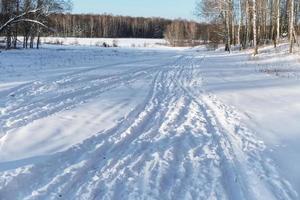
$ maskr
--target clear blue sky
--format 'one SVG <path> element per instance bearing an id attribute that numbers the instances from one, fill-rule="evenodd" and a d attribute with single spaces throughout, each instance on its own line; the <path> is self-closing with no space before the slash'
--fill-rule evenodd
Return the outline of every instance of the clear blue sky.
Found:
<path id="1" fill-rule="evenodd" d="M 73 13 L 93 13 L 95 14 L 108 13 L 116 15 L 142 16 L 149 17 L 162 17 L 174 19 L 175 18 L 193 19 L 193 20 L 197 19 L 193 14 L 196 0 L 73 0 Z"/>

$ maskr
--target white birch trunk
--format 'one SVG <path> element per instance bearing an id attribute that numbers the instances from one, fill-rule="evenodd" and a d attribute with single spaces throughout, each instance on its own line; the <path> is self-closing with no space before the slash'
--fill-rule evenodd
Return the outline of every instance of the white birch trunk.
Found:
<path id="1" fill-rule="evenodd" d="M 243 18 L 242 20 L 242 10 L 241 1 L 243 0 L 240 0 L 239 3 L 239 22 L 237 36 L 237 42 L 240 47 L 241 45 L 240 35 L 242 23 Z"/>
<path id="2" fill-rule="evenodd" d="M 258 54 L 257 39 L 257 24 L 256 26 L 257 13 L 256 4 L 256 0 L 253 0 L 253 39 L 254 51 L 254 55 Z"/>
<path id="3" fill-rule="evenodd" d="M 276 33 L 277 31 L 276 36 L 276 42 L 278 45 L 280 38 L 280 0 L 277 0 L 276 5 L 277 11 L 276 15 L 277 13 L 276 20 L 277 20 L 276 23 L 277 25 L 276 26 L 277 28 Z"/>
<path id="4" fill-rule="evenodd" d="M 289 52 L 292 53 L 293 53 L 293 46 L 294 40 L 293 36 L 294 30 L 294 0 L 290 0 L 290 17 L 289 32 L 290 47 Z"/>

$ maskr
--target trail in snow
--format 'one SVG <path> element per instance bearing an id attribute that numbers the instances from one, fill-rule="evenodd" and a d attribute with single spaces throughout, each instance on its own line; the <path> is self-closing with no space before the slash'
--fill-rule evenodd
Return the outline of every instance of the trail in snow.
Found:
<path id="1" fill-rule="evenodd" d="M 151 65 L 145 68 L 129 70 L 123 73 L 86 80 L 82 82 L 88 81 L 88 86 L 80 84 L 86 72 L 69 75 L 63 82 L 59 82 L 43 83 L 36 83 L 20 87 L 14 94 L 26 101 L 13 103 L 6 114 L 1 116 L 1 121 L 10 122 L 10 126 L 3 125 L 4 129 L 29 123 L 37 118 L 54 113 L 63 107 L 69 107 L 123 84 L 133 82 L 140 78 L 151 78 L 150 90 L 144 101 L 133 110 L 113 128 L 103 131 L 79 144 L 65 151 L 50 156 L 45 160 L 33 165 L 21 167 L 17 169 L 0 172 L 0 199 L 88 199 L 242 199 L 296 199 L 298 196 L 289 183 L 280 176 L 271 160 L 263 153 L 265 146 L 240 120 L 239 115 L 235 109 L 224 104 L 213 95 L 203 90 L 201 69 L 205 63 L 205 56 L 200 59 L 194 57 L 192 53 L 182 51 L 183 55 L 176 57 L 175 61 L 167 62 L 163 65 Z M 30 101 L 33 91 L 39 91 L 40 86 L 48 94 L 38 101 Z M 39 104 L 48 104 L 51 109 L 40 107 Z M 59 85 L 60 92 L 56 91 L 55 83 Z M 72 84 L 72 89 L 68 89 L 68 84 Z M 24 119 L 26 115 L 27 120 L 20 121 L 16 119 Z M 26 91 L 31 91 L 27 96 Z"/>
<path id="2" fill-rule="evenodd" d="M 43 82 L 38 81 L 22 85 L 16 89 L 16 88 L 4 92 L 6 97 L 4 100 L 7 105 L 5 111 L 0 117 L 2 130 L 4 133 L 11 129 L 21 126 L 23 126 L 35 120 L 55 113 L 64 109 L 68 109 L 77 104 L 81 104 L 87 101 L 91 98 L 94 98 L 106 91 L 119 87 L 123 84 L 127 84 L 143 76 L 147 75 L 149 70 L 148 68 L 129 70 L 125 72 L 111 75 L 105 75 L 101 76 L 97 75 L 97 70 L 103 69 L 103 65 L 102 67 L 91 68 L 67 75 L 59 76 Z M 142 61 L 137 61 L 130 63 L 125 63 L 122 65 L 137 64 Z M 85 74 L 90 72 L 96 73 L 94 76 L 90 75 L 85 78 Z M 104 66 L 109 68 L 110 65 Z M 35 98 L 37 96 L 40 98 Z"/>

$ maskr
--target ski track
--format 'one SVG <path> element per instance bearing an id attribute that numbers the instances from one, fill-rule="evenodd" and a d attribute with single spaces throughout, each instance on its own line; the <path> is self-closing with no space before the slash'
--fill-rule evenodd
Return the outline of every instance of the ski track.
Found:
<path id="1" fill-rule="evenodd" d="M 105 92 L 129 83 L 134 81 L 139 78 L 150 75 L 148 70 L 156 66 L 151 66 L 146 68 L 140 69 L 129 70 L 125 72 L 109 75 L 97 75 L 97 70 L 101 70 L 106 67 L 110 67 L 112 65 L 105 65 L 107 66 L 95 67 L 71 73 L 67 75 L 60 75 L 45 81 L 37 81 L 32 83 L 28 83 L 4 92 L 1 95 L 5 96 L 4 102 L 6 102 L 5 108 L 6 106 L 5 112 L 0 115 L 0 125 L 2 133 L 2 136 L 10 130 L 18 127 L 27 125 L 37 119 L 43 118 L 63 110 L 67 110 L 79 104 L 86 103 L 89 99 L 94 98 Z M 118 63 L 113 65 L 137 64 L 148 60 L 141 60 L 128 63 Z M 95 75 L 90 75 L 86 77 L 83 75 L 92 71 Z M 1 131 L 0 133 L 0 139 L 1 137 Z"/>
<path id="2" fill-rule="evenodd" d="M 143 103 L 139 105 L 112 129 L 104 131 L 65 151 L 51 156 L 47 160 L 37 164 L 23 167 L 13 170 L 0 172 L 0 195 L 8 200 L 23 199 L 29 200 L 38 199 L 141 199 L 227 199 L 239 200 L 244 199 L 297 199 L 297 194 L 286 180 L 280 176 L 271 160 L 263 153 L 265 148 L 264 143 L 257 138 L 253 132 L 243 125 L 236 110 L 224 104 L 216 97 L 203 90 L 202 84 L 201 66 L 205 64 L 205 57 L 199 58 L 195 57 L 191 54 L 187 53 L 172 62 L 157 66 L 153 65 L 145 68 L 130 70 L 123 73 L 85 79 L 84 75 L 87 71 L 71 74 L 63 78 L 52 79 L 47 82 L 38 82 L 23 85 L 13 92 L 16 97 L 20 97 L 23 101 L 10 102 L 8 94 L 9 109 L 1 117 L 2 126 L 5 132 L 18 126 L 27 124 L 37 119 L 84 102 L 95 96 L 124 84 L 132 82 L 141 77 L 151 77 L 152 81 L 149 93 Z M 40 91 L 47 93 L 44 98 L 38 99 L 32 98 Z M 75 89 L 68 89 L 69 84 L 76 85 Z M 57 83 L 61 89 L 57 92 Z"/>

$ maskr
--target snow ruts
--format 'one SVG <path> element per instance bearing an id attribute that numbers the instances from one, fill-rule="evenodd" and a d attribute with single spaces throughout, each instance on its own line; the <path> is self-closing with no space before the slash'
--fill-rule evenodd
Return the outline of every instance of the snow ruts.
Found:
<path id="1" fill-rule="evenodd" d="M 133 69 L 122 72 L 109 75 L 98 75 L 97 73 L 105 68 L 114 66 L 131 65 L 135 66 L 141 63 L 149 61 L 149 59 L 143 59 L 130 62 L 118 63 L 106 65 L 98 67 L 94 67 L 81 70 L 67 74 L 57 76 L 44 81 L 38 81 L 27 83 L 7 91 L 1 94 L 4 98 L 5 106 L 5 112 L 1 113 L 0 120 L 0 139 L 10 130 L 29 124 L 35 120 L 43 118 L 63 110 L 71 109 L 73 107 L 79 104 L 85 103 L 91 99 L 95 98 L 103 93 L 120 86 L 124 84 L 128 84 L 137 79 L 148 75 L 149 69 L 155 67 L 155 65 L 139 69 Z M 91 75 L 86 73 L 94 73 Z"/>
<path id="2" fill-rule="evenodd" d="M 224 104 L 214 96 L 204 91 L 202 85 L 201 66 L 205 64 L 205 58 L 197 59 L 188 54 L 178 58 L 175 63 L 164 66 L 154 66 L 134 73 L 131 71 L 121 76 L 104 78 L 102 81 L 110 87 L 114 87 L 114 81 L 118 84 L 125 81 L 131 82 L 145 70 L 149 70 L 153 76 L 149 94 L 143 103 L 139 105 L 112 129 L 99 133 L 93 137 L 63 152 L 50 156 L 48 160 L 38 164 L 0 173 L 0 197 L 15 199 L 150 199 L 226 199 L 232 200 L 251 199 L 297 199 L 297 194 L 285 180 L 278 173 L 273 163 L 264 153 L 265 146 L 262 141 L 258 140 L 252 132 L 243 125 L 237 112 L 232 108 Z M 91 86 L 88 95 L 95 95 Z"/>

